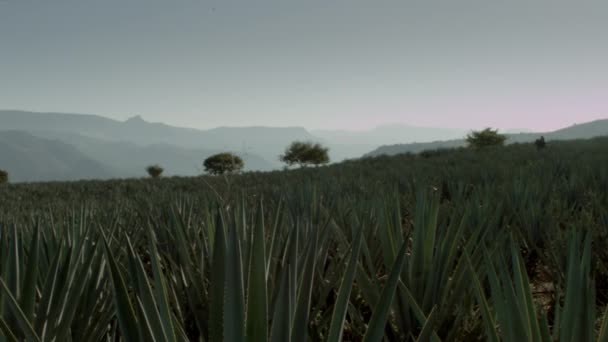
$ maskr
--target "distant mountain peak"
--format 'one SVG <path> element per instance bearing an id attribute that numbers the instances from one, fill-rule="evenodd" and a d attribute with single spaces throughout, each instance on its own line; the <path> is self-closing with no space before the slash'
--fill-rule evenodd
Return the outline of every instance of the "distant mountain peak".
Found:
<path id="1" fill-rule="evenodd" d="M 127 123 L 132 123 L 130 124 L 137 123 L 146 123 L 146 122 L 142 117 L 141 115 L 137 115 L 132 117 L 131 117 L 124 122 Z"/>

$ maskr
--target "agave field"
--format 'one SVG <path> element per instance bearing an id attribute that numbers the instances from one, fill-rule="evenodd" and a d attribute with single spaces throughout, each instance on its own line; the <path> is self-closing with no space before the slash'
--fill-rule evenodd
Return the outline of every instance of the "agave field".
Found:
<path id="1" fill-rule="evenodd" d="M 542 151 L 529 144 L 473 151 L 464 149 L 349 161 L 326 167 L 229 176 L 0 185 L 0 342 L 9 341 L 530 341 L 608 341 L 608 137 L 584 141 L 552 142 Z"/>

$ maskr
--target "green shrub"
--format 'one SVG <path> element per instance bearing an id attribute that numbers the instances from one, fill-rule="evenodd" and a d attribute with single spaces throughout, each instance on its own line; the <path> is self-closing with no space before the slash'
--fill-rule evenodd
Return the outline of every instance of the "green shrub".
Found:
<path id="1" fill-rule="evenodd" d="M 474 131 L 468 135 L 467 134 L 466 140 L 470 147 L 476 148 L 476 149 L 494 146 L 503 146 L 507 138 L 505 135 L 499 134 L 497 130 L 492 130 L 491 128 L 487 128 L 481 131 Z"/>
<path id="2" fill-rule="evenodd" d="M 211 174 L 215 175 L 219 175 L 227 173 L 236 173 L 241 171 L 244 167 L 244 163 L 242 159 L 238 156 L 232 153 L 220 153 L 211 156 L 206 159 L 203 164 L 205 171 Z"/>
<path id="3" fill-rule="evenodd" d="M 313 165 L 317 166 L 322 164 L 326 164 L 330 161 L 328 154 L 329 149 L 317 143 L 296 141 L 289 145 L 283 154 L 278 158 L 289 166 L 296 164 L 301 166 Z"/>
<path id="4" fill-rule="evenodd" d="M 164 170 L 161 166 L 157 165 L 151 165 L 146 168 L 147 173 L 153 178 L 159 178 L 162 174 L 164 171 Z"/>
<path id="5" fill-rule="evenodd" d="M 535 144 L 538 150 L 543 149 L 546 147 L 546 142 L 544 138 L 544 136 L 539 137 L 541 138 L 535 140 Z"/>
<path id="6" fill-rule="evenodd" d="M 5 170 L 0 170 L 0 184 L 8 183 L 8 172 L 4 171 Z"/>

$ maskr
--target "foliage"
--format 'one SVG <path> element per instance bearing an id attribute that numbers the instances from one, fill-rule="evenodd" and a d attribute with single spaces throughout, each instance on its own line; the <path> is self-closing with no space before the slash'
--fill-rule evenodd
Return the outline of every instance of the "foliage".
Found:
<path id="1" fill-rule="evenodd" d="M 0 189 L 0 341 L 384 341 L 514 341 L 605 341 L 607 336 L 608 268 L 608 137 L 586 141 L 555 142 L 542 154 L 531 144 L 512 145 L 491 153 L 467 150 L 445 151 L 430 158 L 414 155 L 375 158 L 285 172 L 247 173 L 234 177 L 202 177 L 14 184 Z"/>
<path id="2" fill-rule="evenodd" d="M 546 142 L 544 136 L 539 137 L 541 138 L 535 140 L 535 145 L 540 151 L 540 149 L 544 149 L 546 146 Z"/>
<path id="3" fill-rule="evenodd" d="M 227 173 L 233 173 L 241 171 L 244 166 L 243 160 L 238 156 L 234 154 L 230 153 L 220 153 L 211 156 L 206 159 L 203 164 L 205 171 L 211 174 L 216 175 L 221 175 Z"/>
<path id="4" fill-rule="evenodd" d="M 287 147 L 283 155 L 279 157 L 280 160 L 289 166 L 296 164 L 301 166 L 312 165 L 316 166 L 329 163 L 328 148 L 324 147 L 318 143 L 295 141 Z"/>
<path id="5" fill-rule="evenodd" d="M 164 170 L 161 166 L 157 165 L 151 165 L 146 168 L 147 173 L 153 178 L 159 178 L 162 174 L 164 171 Z"/>
<path id="6" fill-rule="evenodd" d="M 506 136 L 498 133 L 498 130 L 492 130 L 491 128 L 487 128 L 481 131 L 474 131 L 467 135 L 466 140 L 470 147 L 477 148 L 477 149 L 482 148 L 494 146 L 503 146 L 507 138 Z"/>
<path id="7" fill-rule="evenodd" d="M 0 169 L 0 184 L 3 184 L 8 182 L 9 177 L 8 172 L 5 171 Z"/>

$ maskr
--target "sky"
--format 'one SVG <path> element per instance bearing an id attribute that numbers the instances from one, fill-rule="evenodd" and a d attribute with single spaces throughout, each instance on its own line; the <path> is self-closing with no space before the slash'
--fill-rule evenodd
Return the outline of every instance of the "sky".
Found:
<path id="1" fill-rule="evenodd" d="M 608 116 L 608 1 L 520 0 L 398 0 L 247 0 L 163 0 L 0 0 L 0 109 L 8 109 L 97 114 L 121 120 L 138 115 L 149 121 L 199 128 L 222 126 L 302 126 L 313 129 L 364 129 L 390 123 L 463 129 L 489 127 L 549 130 Z"/>

